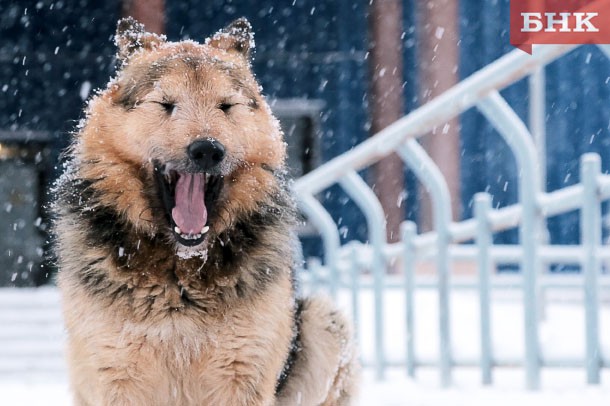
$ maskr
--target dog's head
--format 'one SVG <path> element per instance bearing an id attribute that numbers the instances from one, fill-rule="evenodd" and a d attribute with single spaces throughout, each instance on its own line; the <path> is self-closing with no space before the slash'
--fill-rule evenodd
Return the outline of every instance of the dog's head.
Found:
<path id="1" fill-rule="evenodd" d="M 281 132 L 264 99 L 250 69 L 250 55 L 253 45 L 251 27 L 245 19 L 237 20 L 201 44 L 191 41 L 167 42 L 164 37 L 146 32 L 141 24 L 132 19 L 124 19 L 119 22 L 116 39 L 120 69 L 116 79 L 89 104 L 88 115 L 76 146 L 82 163 L 81 176 L 96 180 L 95 186 L 106 201 L 100 203 L 116 208 L 134 227 L 153 235 L 164 234 L 178 246 L 204 250 L 211 235 L 219 235 L 241 215 L 255 210 L 278 187 L 275 172 L 283 169 L 285 147 Z"/>

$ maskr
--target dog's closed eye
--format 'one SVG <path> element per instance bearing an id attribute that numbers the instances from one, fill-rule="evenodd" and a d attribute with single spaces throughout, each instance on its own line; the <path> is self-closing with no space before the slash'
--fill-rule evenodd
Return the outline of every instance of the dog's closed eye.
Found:
<path id="1" fill-rule="evenodd" d="M 166 113 L 170 115 L 173 114 L 176 108 L 177 107 L 175 103 L 167 101 L 164 101 L 160 102 L 154 102 L 159 105 L 164 109 Z"/>
<path id="2" fill-rule="evenodd" d="M 238 104 L 238 103 L 223 102 L 218 105 L 218 108 L 225 113 L 228 113 L 230 109 Z"/>

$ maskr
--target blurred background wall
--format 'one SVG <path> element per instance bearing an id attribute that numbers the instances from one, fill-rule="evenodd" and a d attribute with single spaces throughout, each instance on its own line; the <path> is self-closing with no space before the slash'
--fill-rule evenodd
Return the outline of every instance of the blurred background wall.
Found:
<path id="1" fill-rule="evenodd" d="M 48 217 L 42 205 L 48 200 L 47 187 L 61 169 L 57 164 L 59 151 L 67 145 L 87 99 L 114 75 L 114 46 L 112 40 L 117 19 L 129 13 L 145 22 L 150 30 L 165 32 L 171 41 L 187 38 L 202 40 L 237 17 L 247 16 L 255 30 L 254 70 L 288 135 L 293 165 L 300 166 L 298 175 L 354 146 L 387 124 L 376 124 L 380 114 L 391 108 L 405 114 L 514 48 L 509 45 L 509 0 L 418 1 L 414 0 L 334 1 L 296 0 L 282 1 L 210 0 L 205 2 L 168 0 L 16 1 L 0 0 L 0 237 L 0 285 L 28 285 L 45 283 L 51 270 L 42 261 L 47 247 Z M 610 150 L 610 63 L 595 47 L 584 47 L 547 67 L 547 190 L 553 190 L 578 181 L 578 155 L 594 150 L 608 158 Z M 477 112 L 470 111 L 427 137 L 422 144 L 443 164 L 454 196 L 454 216 L 458 219 L 471 216 L 473 193 L 485 190 L 494 195 L 494 205 L 503 206 L 517 201 L 517 176 L 514 160 L 501 138 Z M 365 220 L 338 188 L 331 188 L 320 197 L 340 226 L 345 240 L 366 237 Z M 409 172 L 402 173 L 404 188 L 392 196 L 399 214 L 418 221 L 422 230 L 430 226 L 425 195 Z M 555 243 L 577 243 L 578 218 L 575 213 L 550 220 L 550 240 Z M 528 94 L 526 81 L 521 81 L 502 93 L 524 121 L 528 120 Z M 391 105 L 380 103 L 383 92 L 373 86 L 374 79 L 388 73 L 386 63 L 397 68 L 391 91 L 399 94 Z M 373 19 L 393 18 L 400 29 L 383 34 L 376 33 Z M 303 234 L 306 254 L 319 252 L 319 240 L 305 230 Z M 396 60 L 375 56 L 376 47 L 390 46 L 401 57 Z M 380 191 L 385 172 L 372 170 L 366 177 Z M 516 242 L 516 231 L 498 235 L 499 242 Z M 315 139 L 304 142 L 292 133 L 309 132 Z M 380 35 L 395 35 L 388 40 L 374 41 Z M 610 160 L 603 159 L 605 171 Z"/>

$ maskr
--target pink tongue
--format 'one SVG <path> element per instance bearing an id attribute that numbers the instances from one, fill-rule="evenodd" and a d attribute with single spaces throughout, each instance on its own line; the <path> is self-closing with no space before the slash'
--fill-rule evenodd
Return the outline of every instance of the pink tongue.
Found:
<path id="1" fill-rule="evenodd" d="M 204 200 L 205 179 L 203 174 L 179 173 L 179 177 L 175 189 L 175 206 L 172 210 L 172 218 L 183 234 L 200 234 L 207 221 L 207 212 Z"/>

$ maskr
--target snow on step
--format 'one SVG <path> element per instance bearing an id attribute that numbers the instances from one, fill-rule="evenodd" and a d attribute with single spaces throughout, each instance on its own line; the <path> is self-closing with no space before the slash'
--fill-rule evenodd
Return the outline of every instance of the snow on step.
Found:
<path id="1" fill-rule="evenodd" d="M 57 289 L 53 287 L 41 288 L 0 288 L 0 376 L 13 378 L 64 374 L 66 370 L 63 351 L 65 339 L 65 334 L 62 323 L 60 298 Z"/>

